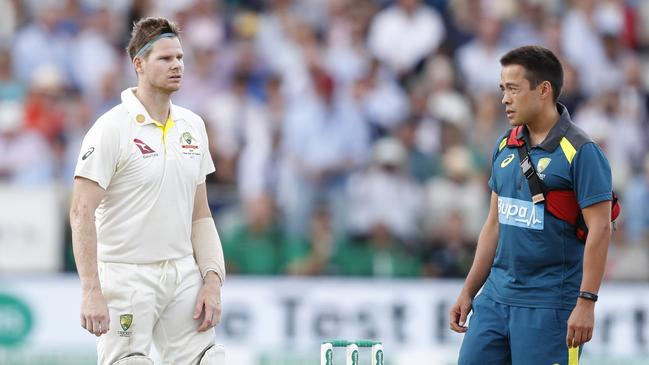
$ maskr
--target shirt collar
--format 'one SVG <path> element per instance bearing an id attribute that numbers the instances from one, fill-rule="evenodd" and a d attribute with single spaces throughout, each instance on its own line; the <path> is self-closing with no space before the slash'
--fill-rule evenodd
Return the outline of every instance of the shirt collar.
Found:
<path id="1" fill-rule="evenodd" d="M 127 110 L 132 119 L 139 125 L 154 124 L 155 120 L 151 117 L 144 106 L 140 101 L 135 95 L 134 92 L 138 88 L 134 87 L 132 88 L 128 88 L 121 93 L 121 99 Z M 170 100 L 170 114 L 169 118 L 175 121 L 176 119 L 176 108 Z"/>
<path id="2" fill-rule="evenodd" d="M 568 130 L 572 122 L 567 108 L 562 103 L 557 103 L 556 106 L 557 110 L 560 115 L 559 119 L 551 129 L 547 136 L 541 143 L 533 147 L 538 147 L 546 151 L 551 152 L 555 150 L 559 146 L 560 142 Z M 524 128 L 520 128 L 517 138 L 525 140 L 529 145 L 529 133 L 526 125 Z"/>

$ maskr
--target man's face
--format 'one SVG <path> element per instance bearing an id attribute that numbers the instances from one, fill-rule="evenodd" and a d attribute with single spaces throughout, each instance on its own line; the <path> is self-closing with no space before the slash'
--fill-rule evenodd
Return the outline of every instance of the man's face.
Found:
<path id="1" fill-rule="evenodd" d="M 525 77 L 525 68 L 519 65 L 509 65 L 503 67 L 501 74 L 501 80 L 500 87 L 503 93 L 502 102 L 505 106 L 507 118 L 514 127 L 528 123 L 541 109 L 541 103 L 540 92 L 541 86 L 539 85 L 534 89 L 530 89 L 530 83 Z"/>
<path id="2" fill-rule="evenodd" d="M 141 59 L 139 67 L 136 65 L 141 82 L 147 83 L 155 89 L 170 93 L 177 91 L 180 87 L 184 69 L 182 48 L 179 40 L 176 36 L 172 38 L 161 38 L 152 45 L 151 51 L 147 57 Z"/>

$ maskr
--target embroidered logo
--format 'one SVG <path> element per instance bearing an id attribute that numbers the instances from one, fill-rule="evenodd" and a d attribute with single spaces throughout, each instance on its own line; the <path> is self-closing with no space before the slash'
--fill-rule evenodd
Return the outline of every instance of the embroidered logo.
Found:
<path id="1" fill-rule="evenodd" d="M 537 173 L 541 179 L 544 179 L 546 175 L 541 173 L 547 168 L 551 161 L 551 158 L 545 157 L 540 159 L 539 160 L 537 164 Z"/>
<path id="2" fill-rule="evenodd" d="M 184 132 L 181 137 L 181 144 L 184 140 L 185 144 L 190 145 L 192 141 L 192 137 L 190 133 L 188 132 Z"/>
<path id="3" fill-rule="evenodd" d="M 514 159 L 515 158 L 514 154 L 509 154 L 501 163 L 500 165 L 502 169 L 503 168 L 510 164 Z"/>
<path id="4" fill-rule="evenodd" d="M 118 335 L 121 337 L 129 337 L 132 335 L 132 331 L 128 331 L 130 328 L 133 322 L 133 315 L 131 314 L 123 314 L 121 315 L 120 316 L 120 325 L 123 331 L 118 331 Z"/>
<path id="5" fill-rule="evenodd" d="M 195 144 L 195 140 L 189 132 L 183 132 L 180 139 L 181 147 L 185 149 L 196 149 L 199 147 Z"/>
<path id="6" fill-rule="evenodd" d="M 87 151 L 82 157 L 82 160 L 86 160 L 94 151 L 95 149 L 94 147 L 90 147 Z"/>
<path id="7" fill-rule="evenodd" d="M 133 140 L 143 155 L 151 154 L 156 152 L 144 142 L 137 138 Z"/>
<path id="8" fill-rule="evenodd" d="M 187 131 L 182 134 L 180 138 L 180 142 L 183 154 L 193 159 L 202 154 L 198 151 L 199 145 L 198 147 L 197 142 L 190 132 Z"/>

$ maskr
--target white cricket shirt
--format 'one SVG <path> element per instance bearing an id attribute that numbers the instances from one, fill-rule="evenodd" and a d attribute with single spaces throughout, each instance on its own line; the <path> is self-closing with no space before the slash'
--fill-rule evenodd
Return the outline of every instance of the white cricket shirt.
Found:
<path id="1" fill-rule="evenodd" d="M 206 175 L 215 171 L 208 147 L 208 139 L 203 120 L 191 111 L 171 104 L 170 115 L 165 126 L 153 120 L 139 100 L 134 96 L 134 88 L 123 91 L 121 95 L 122 102 L 99 118 L 85 136 L 74 174 L 97 182 L 106 192 L 95 214 L 98 246 L 97 255 L 98 260 L 109 262 L 136 263 L 149 263 L 192 255 L 191 232 L 194 201 L 197 185 L 204 183 Z"/>

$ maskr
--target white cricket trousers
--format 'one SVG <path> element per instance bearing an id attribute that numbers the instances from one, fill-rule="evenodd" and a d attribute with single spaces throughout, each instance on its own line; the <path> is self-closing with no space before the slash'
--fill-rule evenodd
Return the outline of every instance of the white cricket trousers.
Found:
<path id="1" fill-rule="evenodd" d="M 103 293 L 107 301 L 110 319 L 109 331 L 97 339 L 98 365 L 110 365 L 129 354 L 138 353 L 150 356 L 151 342 L 155 345 L 163 364 L 190 365 L 198 364 L 203 351 L 215 342 L 214 331 L 197 332 L 202 316 L 198 321 L 192 318 L 198 294 L 203 282 L 202 277 L 192 255 L 180 259 L 148 264 L 133 264 L 98 262 L 98 272 Z"/>

